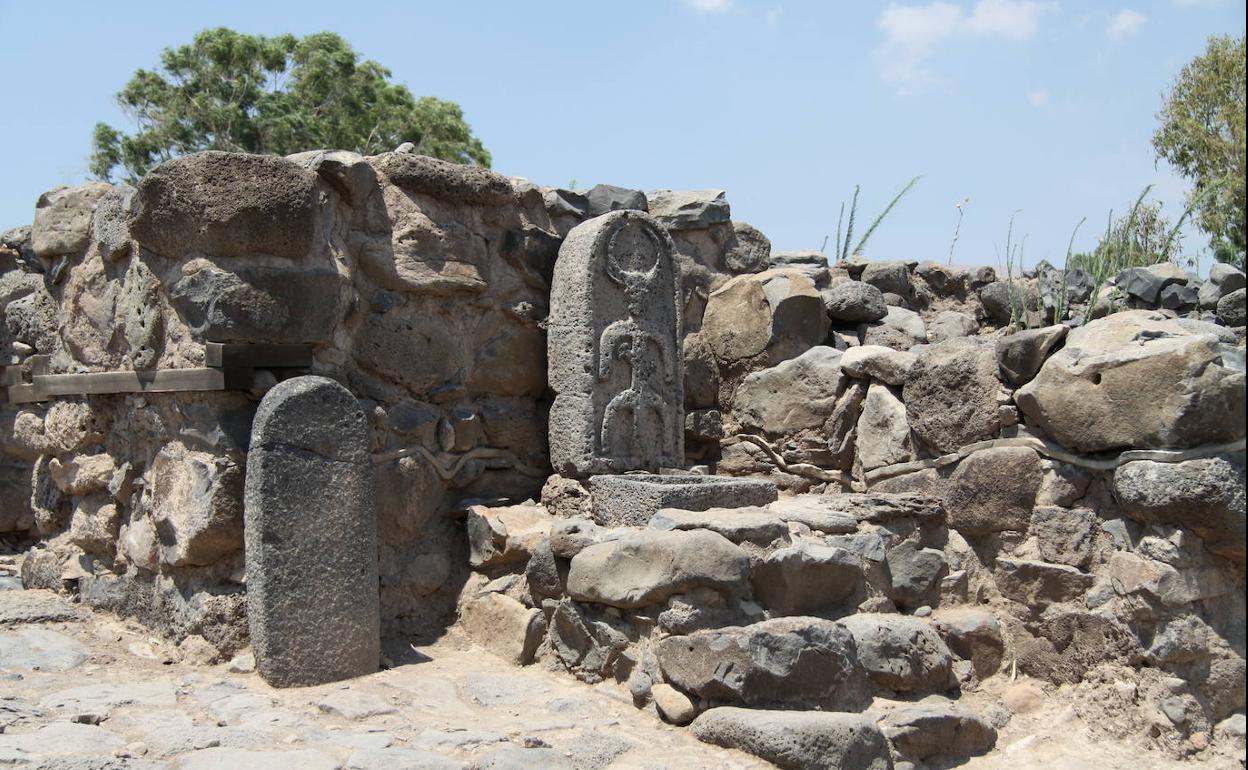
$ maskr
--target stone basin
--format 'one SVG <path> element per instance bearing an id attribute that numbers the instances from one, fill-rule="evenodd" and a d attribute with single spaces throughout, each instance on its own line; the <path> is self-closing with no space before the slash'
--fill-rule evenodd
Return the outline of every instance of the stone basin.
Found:
<path id="1" fill-rule="evenodd" d="M 731 508 L 766 505 L 779 497 L 774 483 L 763 480 L 689 474 L 628 474 L 624 475 L 599 475 L 589 478 L 589 488 L 593 498 L 592 515 L 596 523 L 605 526 L 647 526 L 652 516 L 662 508 L 674 508 L 691 511 L 701 511 L 713 508 Z"/>

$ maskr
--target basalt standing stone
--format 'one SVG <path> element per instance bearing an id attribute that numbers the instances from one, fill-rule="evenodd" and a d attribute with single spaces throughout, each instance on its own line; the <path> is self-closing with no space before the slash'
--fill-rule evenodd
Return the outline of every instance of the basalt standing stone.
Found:
<path id="1" fill-rule="evenodd" d="M 367 423 L 357 400 L 343 386 L 323 377 L 305 376 L 283 381 L 266 394 L 256 413 L 248 456 L 244 498 L 249 625 L 258 671 L 273 686 L 313 685 L 376 672 L 380 653 L 380 634 L 375 491 Z"/>
<path id="2" fill-rule="evenodd" d="M 683 396 L 679 275 L 673 264 L 674 245 L 664 229 L 643 211 L 625 210 L 607 213 L 574 227 L 561 247 L 553 281 L 548 333 L 548 379 L 556 395 L 549 419 L 551 462 L 556 473 L 576 477 L 683 465 Z"/>

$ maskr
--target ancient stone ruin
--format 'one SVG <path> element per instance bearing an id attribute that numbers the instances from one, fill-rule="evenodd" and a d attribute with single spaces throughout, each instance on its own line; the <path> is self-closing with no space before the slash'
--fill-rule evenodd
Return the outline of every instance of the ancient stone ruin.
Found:
<path id="1" fill-rule="evenodd" d="M 775 252 L 759 230 L 733 219 L 723 191 L 561 190 L 399 151 L 371 157 L 321 150 L 284 158 L 209 152 L 163 162 L 136 185 L 60 187 L 39 198 L 32 224 L 0 235 L 0 344 L 5 354 L 0 439 L 0 589 L 0 646 L 0 671 L 18 695 L 0 694 L 0 761 L 37 766 L 56 745 L 124 767 L 666 767 L 907 768 L 1005 765 L 1035 744 L 1028 734 L 1081 735 L 1099 751 L 1125 745 L 1142 766 L 1243 767 L 1245 690 L 1245 274 L 1216 264 L 1204 281 L 1170 264 L 1130 269 L 1098 287 L 1090 275 L 1041 263 L 1021 276 L 923 261 L 828 260 L 820 252 Z M 169 665 L 210 666 L 162 689 L 43 693 L 41 683 L 104 670 L 74 646 L 73 625 L 104 617 L 137 621 Z M 470 721 L 494 705 L 529 723 L 501 733 Z M 333 730 L 277 706 L 306 692 Z M 583 696 L 533 699 L 579 681 Z M 627 704 L 589 733 L 570 718 L 596 719 Z M 487 652 L 505 667 L 468 675 Z M 526 685 L 504 687 L 511 666 Z"/>

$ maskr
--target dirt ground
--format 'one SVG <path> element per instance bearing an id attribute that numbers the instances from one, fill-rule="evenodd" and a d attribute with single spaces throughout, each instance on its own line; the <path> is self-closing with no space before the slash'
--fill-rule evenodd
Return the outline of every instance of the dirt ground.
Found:
<path id="1" fill-rule="evenodd" d="M 0 590 L 0 766 L 89 770 L 311 769 L 378 770 L 481 768 L 739 769 L 771 767 L 749 756 L 699 743 L 688 731 L 661 723 L 652 707 L 636 710 L 625 688 L 611 683 L 591 687 L 537 665 L 522 670 L 489 655 L 453 630 L 434 644 L 418 647 L 392 639 L 386 646 L 391 668 L 347 683 L 283 690 L 271 688 L 242 664 L 193 665 L 137 624 L 86 610 L 44 591 Z M 1121 770 L 1243 767 L 1239 760 L 1210 750 L 1184 762 L 1099 735 L 1079 719 L 1070 703 L 1072 693 L 1036 688 L 1029 712 L 1016 714 L 1001 730 L 995 751 L 954 765 L 972 770 L 1007 767 L 1013 770 Z M 965 706 L 990 709 L 1005 689 L 1019 685 L 1002 676 L 963 698 Z"/>

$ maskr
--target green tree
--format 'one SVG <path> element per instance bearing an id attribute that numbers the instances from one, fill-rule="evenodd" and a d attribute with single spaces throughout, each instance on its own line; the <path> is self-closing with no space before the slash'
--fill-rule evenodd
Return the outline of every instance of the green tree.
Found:
<path id="1" fill-rule="evenodd" d="M 1195 185 L 1188 200 L 1194 202 L 1199 225 L 1211 235 L 1211 246 L 1217 259 L 1243 264 L 1245 249 L 1245 108 L 1246 94 L 1245 65 L 1245 37 L 1216 36 L 1209 38 L 1206 51 L 1184 67 L 1167 96 L 1158 117 L 1160 124 L 1153 136 L 1153 143 L 1158 159 L 1164 158 Z"/>
<path id="2" fill-rule="evenodd" d="M 490 154 L 472 133 L 458 104 L 432 97 L 415 98 L 405 86 L 390 82 L 391 72 L 377 62 L 362 59 L 339 35 L 325 31 L 300 38 L 288 34 L 272 37 L 245 35 L 223 27 L 200 31 L 190 44 L 163 50 L 158 71 L 139 70 L 116 96 L 120 107 L 137 125 L 137 131 L 129 136 L 102 122 L 95 126 L 90 171 L 106 181 L 120 169 L 132 180 L 141 176 L 155 163 L 186 153 L 210 149 L 284 155 L 312 149 L 347 149 L 371 155 L 410 141 L 419 153 L 460 163 L 490 166 Z"/>

